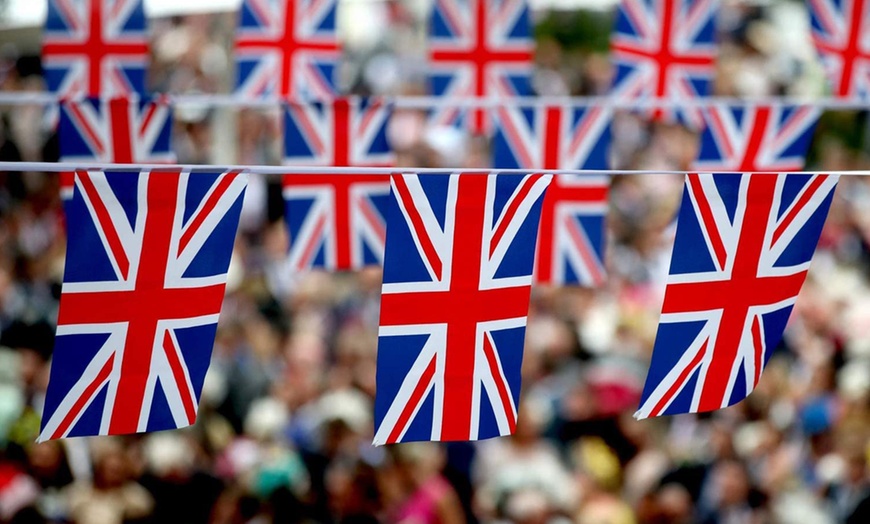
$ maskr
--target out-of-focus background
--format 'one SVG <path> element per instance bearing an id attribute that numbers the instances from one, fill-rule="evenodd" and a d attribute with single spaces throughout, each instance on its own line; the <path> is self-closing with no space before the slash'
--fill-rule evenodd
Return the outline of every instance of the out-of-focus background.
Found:
<path id="1" fill-rule="evenodd" d="M 194 428 L 120 438 L 81 438 L 34 444 L 48 375 L 63 266 L 65 234 L 56 174 L 14 172 L 0 174 L 0 522 L 110 524 L 341 522 L 436 523 L 486 522 L 615 524 L 652 523 L 870 523 L 870 177 L 843 177 L 807 279 L 781 345 L 753 395 L 739 405 L 716 413 L 637 421 L 632 420 L 651 352 L 672 242 L 672 222 L 682 186 L 681 176 L 615 176 L 609 205 L 608 283 L 601 289 L 534 288 L 523 366 L 523 399 L 515 436 L 476 443 L 371 446 L 380 274 L 376 268 L 352 274 L 292 274 L 282 261 L 287 245 L 279 178 L 251 177 L 212 360 Z M 743 2 L 723 0 L 716 94 L 737 96 L 824 95 L 824 80 L 810 43 L 803 1 Z M 347 58 L 340 71 L 343 92 L 364 94 L 420 94 L 427 3 L 422 0 L 340 0 L 340 30 Z M 146 1 L 151 23 L 150 87 L 158 92 L 185 93 L 227 92 L 233 75 L 230 48 L 238 0 Z M 613 2 L 605 0 L 533 0 L 537 54 L 536 91 L 550 95 L 604 94 L 609 84 L 608 44 Z M 278 164 L 281 156 L 275 111 L 177 107 L 173 144 L 180 163 Z M 419 112 L 397 111 L 389 134 L 402 166 L 487 166 L 487 141 L 452 129 L 427 128 Z M 0 8 L 0 91 L 42 91 L 39 50 L 44 1 L 2 0 Z M 613 167 L 686 170 L 697 149 L 697 136 L 681 127 L 650 124 L 630 114 L 620 114 L 614 124 Z M 870 169 L 866 112 L 828 111 L 818 127 L 807 167 L 814 170 Z M 0 160 L 56 160 L 57 143 L 40 106 L 0 108 Z"/>

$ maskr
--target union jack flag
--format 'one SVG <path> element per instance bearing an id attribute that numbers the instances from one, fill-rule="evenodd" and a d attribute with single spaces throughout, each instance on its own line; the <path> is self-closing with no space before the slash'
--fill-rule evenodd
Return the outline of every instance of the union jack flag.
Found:
<path id="1" fill-rule="evenodd" d="M 496 110 L 495 131 L 492 144 L 494 168 L 541 169 L 608 169 L 608 155 L 611 138 L 610 126 L 613 115 L 612 109 L 602 107 L 567 105 L 520 107 L 499 106 Z"/>
<path id="2" fill-rule="evenodd" d="M 172 111 L 164 98 L 133 100 L 124 98 L 102 99 L 91 98 L 79 101 L 66 101 L 61 104 L 59 124 L 60 161 L 75 162 L 124 163 L 171 163 L 176 160 L 171 150 Z M 73 173 L 61 173 L 61 194 L 64 199 L 71 199 L 73 191 Z"/>
<path id="3" fill-rule="evenodd" d="M 389 199 L 390 185 L 388 175 L 286 175 L 284 181 L 285 216 L 290 238 L 289 263 L 297 270 L 320 268 L 331 270 L 351 270 L 374 264 L 380 265 L 383 259 L 385 232 L 384 210 Z M 285 115 L 285 165 L 367 166 L 392 166 L 394 157 L 386 138 L 386 127 L 391 111 L 389 106 L 373 99 L 341 98 L 331 102 L 293 103 L 287 105 Z"/>
<path id="4" fill-rule="evenodd" d="M 386 226 L 384 216 L 390 193 L 389 175 L 286 175 L 284 182 L 285 216 L 290 238 L 289 262 L 292 268 L 299 270 L 318 268 L 334 271 L 360 269 L 366 265 L 382 265 L 386 232 Z"/>
<path id="5" fill-rule="evenodd" d="M 338 94 L 334 77 L 340 57 L 340 49 L 336 29 L 337 0 L 243 0 L 235 41 L 236 75 L 236 93 L 252 96 L 274 95 L 324 100 L 332 98 Z"/>
<path id="6" fill-rule="evenodd" d="M 615 68 L 614 78 L 610 94 L 621 99 L 652 98 L 683 99 L 704 97 L 710 95 L 716 56 L 715 33 L 715 19 L 718 8 L 718 0 L 621 0 L 618 10 L 615 29 L 611 37 L 611 59 Z M 657 119 L 679 120 L 698 130 L 704 123 L 697 109 L 668 110 L 656 109 L 651 115 Z"/>
<path id="7" fill-rule="evenodd" d="M 743 172 L 762 171 L 797 171 L 804 167 L 805 157 L 821 112 L 818 108 L 809 106 L 774 105 L 770 106 L 746 104 L 731 106 L 718 104 L 705 109 L 703 113 L 706 124 L 701 140 L 701 146 L 698 157 L 694 164 L 694 169 L 708 171 L 739 171 Z"/>
<path id="8" fill-rule="evenodd" d="M 514 432 L 520 388 L 520 370 L 534 259 L 530 246 L 535 244 L 542 197 L 552 175 L 444 174 L 429 175 L 399 174 L 392 176 L 392 199 L 388 223 L 378 347 L 375 412 L 376 425 L 375 444 L 428 440 L 445 441 L 485 439 Z"/>
<path id="9" fill-rule="evenodd" d="M 395 160 L 387 139 L 386 130 L 392 107 L 378 99 L 350 97 L 326 102 L 290 103 L 285 106 L 284 131 L 284 164 L 296 166 L 391 166 Z"/>
<path id="10" fill-rule="evenodd" d="M 689 174 L 686 180 L 664 302 L 650 368 L 637 418 L 720 409 L 739 402 L 755 388 L 765 365 L 782 337 L 786 323 L 805 278 L 836 187 L 838 175 L 768 174 L 716 175 Z"/>
<path id="11" fill-rule="evenodd" d="M 606 239 L 605 231 L 610 179 L 606 176 L 591 176 L 558 174 L 549 186 L 543 202 L 538 239 L 536 249 L 535 282 L 539 284 L 562 285 L 577 285 L 589 287 L 597 287 L 603 285 L 606 279 L 606 271 L 604 262 Z"/>
<path id="12" fill-rule="evenodd" d="M 821 59 L 831 85 L 832 92 L 836 97 L 865 99 L 870 97 L 870 0 L 807 0 L 810 13 L 812 38 Z"/>
<path id="13" fill-rule="evenodd" d="M 600 107 L 564 105 L 528 108 L 499 107 L 496 111 L 496 126 L 492 146 L 495 168 L 544 169 L 607 169 L 612 110 Z M 542 284 L 598 286 L 605 281 L 604 255 L 606 218 L 609 178 L 605 176 L 585 176 L 559 174 L 551 183 L 544 199 L 538 240 L 535 281 Z"/>
<path id="14" fill-rule="evenodd" d="M 120 96 L 146 93 L 145 81 L 148 53 L 146 22 L 142 0 L 49 0 L 42 47 L 42 64 L 44 77 L 49 90 L 66 98 L 80 96 Z"/>
<path id="15" fill-rule="evenodd" d="M 429 35 L 429 76 L 432 93 L 437 96 L 452 97 L 506 97 L 531 95 L 532 60 L 534 47 L 531 31 L 529 8 L 526 0 L 435 0 Z M 486 110 L 480 109 L 470 111 L 453 105 L 433 110 L 431 122 L 436 125 L 462 125 L 477 133 L 489 132 L 491 127 Z"/>
<path id="16" fill-rule="evenodd" d="M 77 171 L 74 196 L 66 206 L 69 235 L 57 333 L 39 441 L 76 436 L 134 433 L 183 427 L 193 424 L 212 348 L 247 177 L 238 172 L 113 172 Z"/>

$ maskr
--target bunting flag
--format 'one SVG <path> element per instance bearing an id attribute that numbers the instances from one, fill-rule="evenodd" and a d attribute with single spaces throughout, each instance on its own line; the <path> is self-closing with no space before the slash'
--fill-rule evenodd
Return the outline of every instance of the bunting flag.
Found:
<path id="1" fill-rule="evenodd" d="M 719 104 L 703 110 L 706 126 L 701 139 L 701 145 L 698 157 L 694 164 L 694 169 L 706 171 L 774 172 L 795 171 L 803 169 L 806 157 L 821 110 L 811 106 L 775 105 L 770 106 L 747 104 L 729 106 Z"/>
<path id="2" fill-rule="evenodd" d="M 383 260 L 385 233 L 384 211 L 389 199 L 390 184 L 388 175 L 286 175 L 284 181 L 285 217 L 290 239 L 289 262 L 295 270 L 318 268 L 332 270 L 356 270 L 368 265 L 380 265 Z M 341 98 L 330 102 L 294 103 L 286 105 L 284 142 L 285 165 L 361 166 L 391 166 L 395 158 L 386 139 L 386 127 L 391 111 L 390 106 L 374 99 L 354 98 Z"/>
<path id="3" fill-rule="evenodd" d="M 837 97 L 867 99 L 870 95 L 870 0 L 807 0 L 810 14 L 812 38 L 816 49 L 821 59 L 830 83 L 832 94 Z"/>
<path id="4" fill-rule="evenodd" d="M 327 100 L 337 96 L 335 75 L 341 53 L 336 30 L 337 0 L 243 0 L 235 39 L 236 79 L 235 93 L 250 96 L 276 96 Z"/>
<path id="5" fill-rule="evenodd" d="M 48 90 L 64 98 L 83 96 L 124 96 L 134 94 L 144 94 L 146 90 L 146 68 L 149 54 L 143 0 L 49 0 L 42 47 L 42 65 L 44 77 Z"/>
<path id="6" fill-rule="evenodd" d="M 520 388 L 520 368 L 530 294 L 534 256 L 529 246 L 535 245 L 542 198 L 552 175 L 442 174 L 429 175 L 399 174 L 392 176 L 392 197 L 388 218 L 377 362 L 375 413 L 376 429 L 374 444 L 427 440 L 446 441 L 485 439 L 514 432 Z"/>
<path id="7" fill-rule="evenodd" d="M 534 43 L 531 33 L 529 6 L 525 0 L 435 0 L 429 34 L 429 69 L 430 87 L 433 94 L 447 98 L 468 97 L 506 97 L 532 95 L 531 82 Z M 434 125 L 461 125 L 476 133 L 487 133 L 492 129 L 485 109 L 468 110 L 459 106 L 446 106 L 432 110 L 431 120 Z"/>
<path id="8" fill-rule="evenodd" d="M 786 323 L 805 278 L 837 184 L 838 175 L 780 174 L 752 174 L 732 175 L 689 174 L 686 179 L 663 306 L 651 363 L 637 418 L 716 410 L 739 402 L 756 387 L 763 369 L 782 337 Z"/>
<path id="9" fill-rule="evenodd" d="M 75 192 L 67 207 L 68 245 L 55 344 L 39 441 L 74 436 L 121 434 L 177 428 L 193 424 L 213 344 L 247 177 L 239 172 L 116 172 L 78 171 L 75 177 Z"/>
<path id="10" fill-rule="evenodd" d="M 392 107 L 380 100 L 372 98 L 348 97 L 324 102 L 290 103 L 285 106 L 284 119 L 284 164 L 294 166 L 327 166 L 388 167 L 393 165 L 395 158 L 390 148 L 386 132 Z"/>
<path id="11" fill-rule="evenodd" d="M 542 169 L 607 169 L 612 110 L 600 107 L 561 105 L 529 108 L 500 106 L 496 111 L 495 132 L 492 144 L 494 166 L 498 168 Z M 540 223 L 535 274 L 535 281 L 541 284 L 599 286 L 606 278 L 604 263 L 605 233 L 609 178 L 605 176 L 585 176 L 559 174 L 551 183 L 544 199 Z"/>
<path id="12" fill-rule="evenodd" d="M 79 101 L 66 101 L 61 104 L 58 129 L 60 146 L 60 161 L 112 163 L 175 163 L 175 155 L 171 152 L 172 111 L 165 98 L 133 100 L 124 98 L 102 99 L 91 98 Z M 73 196 L 73 173 L 61 173 L 61 195 L 66 201 Z"/>
<path id="13" fill-rule="evenodd" d="M 718 9 L 718 0 L 621 0 L 611 41 L 611 58 L 615 69 L 610 94 L 621 99 L 664 98 L 679 100 L 710 96 L 717 50 L 715 43 L 715 20 Z M 657 109 L 652 112 L 653 118 L 682 122 L 696 129 L 703 127 L 703 120 L 697 108 Z"/>
<path id="14" fill-rule="evenodd" d="M 528 107 L 500 105 L 494 112 L 496 117 L 492 146 L 494 167 L 506 169 L 608 169 L 608 156 L 611 138 L 612 109 L 598 106 L 582 106 L 566 104 L 558 105 Z"/>
<path id="15" fill-rule="evenodd" d="M 331 271 L 356 270 L 366 266 L 382 264 L 386 235 L 385 212 L 389 201 L 390 187 L 388 175 L 286 175 L 284 179 L 285 219 L 290 236 L 289 261 L 291 268 L 299 271 L 317 268 Z"/>
<path id="16" fill-rule="evenodd" d="M 548 189 L 543 202 L 538 240 L 536 248 L 535 282 L 539 284 L 556 285 L 576 285 L 588 287 L 599 287 L 606 282 L 605 255 L 606 236 L 605 232 L 610 180 L 609 176 L 594 176 L 557 174 Z"/>

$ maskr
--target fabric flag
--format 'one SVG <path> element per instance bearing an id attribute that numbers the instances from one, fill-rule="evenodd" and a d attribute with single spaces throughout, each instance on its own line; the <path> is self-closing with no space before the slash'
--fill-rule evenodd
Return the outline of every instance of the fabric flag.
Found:
<path id="1" fill-rule="evenodd" d="M 610 129 L 612 110 L 603 107 L 560 105 L 528 107 L 500 107 L 496 109 L 495 132 L 492 144 L 494 167 L 529 169 L 608 169 L 608 155 L 611 136 Z M 597 286 L 604 282 L 605 225 L 609 184 L 609 177 L 559 174 L 554 178 L 544 198 L 536 258 L 535 280 L 541 284 Z"/>
<path id="2" fill-rule="evenodd" d="M 386 233 L 385 212 L 388 205 L 390 190 L 389 177 L 385 175 L 286 175 L 284 180 L 285 218 L 290 238 L 289 263 L 292 268 L 298 271 L 316 268 L 332 271 L 355 270 L 371 265 L 382 265 Z"/>
<path id="3" fill-rule="evenodd" d="M 870 95 L 870 0 L 807 0 L 810 14 L 812 38 L 828 77 L 833 95 L 837 97 L 867 99 Z"/>
<path id="4" fill-rule="evenodd" d="M 388 175 L 286 175 L 284 181 L 285 217 L 290 239 L 289 264 L 296 270 L 319 268 L 329 270 L 356 270 L 368 265 L 380 265 L 383 260 L 386 227 L 384 213 L 389 200 L 390 184 Z M 390 107 L 374 99 L 342 98 L 327 103 L 288 104 L 285 113 L 285 165 L 363 166 L 391 166 L 395 158 L 386 139 L 386 127 L 391 111 Z"/>
<path id="5" fill-rule="evenodd" d="M 121 434 L 176 428 L 193 425 L 214 339 L 246 183 L 246 174 L 235 172 L 115 172 L 77 171 L 73 198 L 66 207 L 69 236 L 56 339 L 39 441 L 74 436 Z"/>
<path id="6" fill-rule="evenodd" d="M 528 3 L 524 0 L 435 0 L 429 34 L 429 76 L 432 95 L 448 97 L 506 97 L 532 95 L 531 82 L 534 45 Z M 459 107 L 444 106 L 433 111 L 430 119 L 434 125 L 461 125 L 476 133 L 487 133 L 492 129 L 487 113 L 484 109 L 469 110 Z"/>
<path id="7" fill-rule="evenodd" d="M 78 101 L 66 101 L 61 104 L 58 129 L 60 146 L 60 161 L 111 163 L 173 163 L 176 156 L 171 152 L 172 111 L 165 98 L 145 99 L 128 99 L 124 98 L 104 99 L 90 98 Z M 74 181 L 73 172 L 61 173 L 61 195 L 64 200 L 72 198 Z"/>
<path id="8" fill-rule="evenodd" d="M 376 423 L 375 444 L 428 440 L 447 441 L 484 439 L 514 432 L 520 388 L 520 370 L 534 259 L 531 247 L 536 241 L 541 202 L 552 175 L 443 174 L 428 175 L 398 174 L 392 177 L 392 198 L 388 222 L 377 361 L 375 416 Z"/>
<path id="9" fill-rule="evenodd" d="M 611 36 L 611 59 L 615 68 L 610 94 L 620 99 L 661 98 L 680 100 L 710 96 L 714 73 L 717 48 L 715 42 L 715 20 L 719 5 L 718 0 L 620 0 L 614 31 Z M 674 109 L 657 109 L 652 112 L 653 118 L 682 122 L 698 130 L 704 123 L 697 109 L 684 108 L 678 111 Z"/>
<path id="10" fill-rule="evenodd" d="M 83 96 L 122 96 L 134 94 L 144 94 L 146 90 L 146 69 L 148 61 L 148 45 L 143 0 L 49 0 L 42 47 L 42 64 L 44 76 L 48 90 L 65 98 Z"/>
<path id="11" fill-rule="evenodd" d="M 337 95 L 335 76 L 341 52 L 336 29 L 337 0 L 243 0 L 235 39 L 236 79 L 236 93 L 251 96 L 262 96 L 266 95 L 323 100 L 331 99 Z"/>
<path id="12" fill-rule="evenodd" d="M 706 126 L 701 138 L 701 146 L 698 157 L 694 164 L 694 169 L 713 172 L 720 171 L 738 171 L 743 172 L 766 171 L 774 172 L 795 171 L 803 169 L 806 155 L 821 112 L 819 108 L 810 106 L 741 104 L 732 106 L 717 104 L 703 110 Z"/>
<path id="13" fill-rule="evenodd" d="M 290 103 L 285 106 L 284 119 L 284 164 L 294 166 L 330 166 L 387 167 L 393 165 L 395 159 L 387 139 L 386 130 L 392 107 L 381 100 L 372 98 L 348 97 L 325 102 Z"/>
<path id="14" fill-rule="evenodd" d="M 763 369 L 782 337 L 786 323 L 805 278 L 836 187 L 838 176 L 821 174 L 689 174 L 686 180 L 662 311 L 650 367 L 637 418 L 683 413 L 711 411 L 732 405 L 745 398 L 756 386 Z"/>

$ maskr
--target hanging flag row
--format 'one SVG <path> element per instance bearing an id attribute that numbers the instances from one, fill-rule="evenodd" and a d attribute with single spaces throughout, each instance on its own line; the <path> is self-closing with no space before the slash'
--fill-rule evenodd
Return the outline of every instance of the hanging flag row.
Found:
<path id="1" fill-rule="evenodd" d="M 72 196 L 67 203 L 68 243 L 55 348 L 39 440 L 85 435 L 120 434 L 184 427 L 193 424 L 213 344 L 246 182 L 246 173 L 167 169 L 148 172 L 131 165 L 130 171 L 75 171 Z M 516 426 L 524 338 L 536 260 L 530 245 L 541 245 L 542 217 L 554 177 L 548 174 L 491 173 L 391 174 L 383 204 L 385 248 L 377 365 L 374 440 L 377 445 L 416 440 L 473 440 L 511 434 Z M 657 338 L 638 417 L 714 410 L 736 403 L 751 393 L 780 338 L 805 278 L 837 185 L 837 174 L 687 174 Z"/>
<path id="2" fill-rule="evenodd" d="M 615 70 L 610 95 L 630 100 L 649 97 L 679 99 L 710 96 L 717 52 L 715 29 L 720 0 L 620 0 L 611 39 L 611 59 Z M 431 94 L 446 97 L 504 97 L 532 95 L 534 44 L 529 4 L 524 0 L 435 0 L 429 20 L 427 77 Z M 336 30 L 337 0 L 242 0 L 235 36 L 236 92 L 254 97 L 269 95 L 326 101 L 339 95 L 336 78 L 341 56 L 341 44 Z M 147 95 L 148 35 L 143 0 L 49 0 L 42 49 L 43 68 L 48 90 L 65 98 L 81 96 Z M 868 99 L 870 86 L 870 0 L 807 0 L 813 41 L 827 73 L 832 94 L 837 97 Z M 492 132 L 489 112 L 444 107 L 432 111 L 433 123 L 464 126 L 476 132 Z M 654 110 L 653 117 L 678 120 L 699 129 L 704 123 L 697 109 Z"/>
<path id="3" fill-rule="evenodd" d="M 390 189 L 387 175 L 359 175 L 355 176 L 293 175 L 285 178 L 286 221 L 290 238 L 290 264 L 296 269 L 352 270 L 383 263 L 385 235 L 385 207 Z M 525 108 L 500 106 L 489 110 L 497 127 L 492 141 L 492 164 L 500 168 L 607 170 L 613 111 L 602 107 L 563 105 Z M 744 106 L 714 106 L 702 112 L 708 123 L 702 136 L 700 152 L 694 168 L 709 171 L 800 171 L 820 112 L 809 106 Z M 535 274 L 537 284 L 598 286 L 605 281 L 605 226 L 609 181 L 607 176 L 558 175 L 544 201 Z M 169 163 L 175 160 L 171 150 L 172 110 L 163 97 L 154 98 L 69 101 L 61 104 L 59 129 L 62 161 L 125 163 Z M 391 105 L 377 99 L 341 98 L 326 102 L 284 104 L 284 164 L 291 166 L 330 166 L 391 167 L 395 159 L 387 139 L 387 127 L 392 110 Z M 66 174 L 61 187 L 65 198 L 71 195 L 72 179 Z"/>

